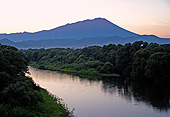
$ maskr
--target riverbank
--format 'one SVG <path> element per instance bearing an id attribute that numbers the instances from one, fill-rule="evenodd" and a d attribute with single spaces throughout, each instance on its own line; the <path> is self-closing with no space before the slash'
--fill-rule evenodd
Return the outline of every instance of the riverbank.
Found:
<path id="1" fill-rule="evenodd" d="M 35 62 L 30 62 L 29 65 L 39 69 L 48 70 L 54 71 L 58 71 L 62 73 L 65 73 L 71 75 L 76 75 L 82 77 L 91 78 L 95 78 L 108 77 L 106 76 L 113 77 L 120 77 L 120 75 L 115 73 L 111 74 L 108 74 L 100 73 L 97 71 L 93 69 L 84 69 L 77 71 L 79 70 L 71 69 L 61 69 L 61 68 L 54 65 L 46 65 L 48 64 L 44 65 L 42 64 L 38 64 Z"/>
<path id="2" fill-rule="evenodd" d="M 43 97 L 43 102 L 39 103 L 39 107 L 41 107 L 41 111 L 34 112 L 37 113 L 35 114 L 41 117 L 48 117 L 46 116 L 51 117 L 67 117 L 69 113 L 69 112 L 64 105 L 63 105 L 59 103 L 56 102 L 59 102 L 60 99 L 57 99 L 57 98 L 53 96 L 44 89 L 42 87 L 40 90 L 40 93 Z"/>

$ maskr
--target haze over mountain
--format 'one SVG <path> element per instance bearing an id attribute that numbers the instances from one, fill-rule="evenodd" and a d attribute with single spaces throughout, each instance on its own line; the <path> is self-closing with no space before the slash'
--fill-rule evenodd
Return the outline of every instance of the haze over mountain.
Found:
<path id="1" fill-rule="evenodd" d="M 49 30 L 45 30 L 33 33 L 24 32 L 24 33 L 1 34 L 0 35 L 0 43 L 3 44 L 11 45 L 20 48 L 40 48 L 44 47 L 44 46 L 48 48 L 53 47 L 76 47 L 74 48 L 84 47 L 84 45 L 102 45 L 111 43 L 120 44 L 124 44 L 129 42 L 133 43 L 134 41 L 138 41 L 155 42 L 160 44 L 169 43 L 170 43 L 170 39 L 168 39 L 160 38 L 154 35 L 139 35 L 124 29 L 112 23 L 104 18 L 96 18 L 92 20 L 87 20 L 76 22 L 77 23 L 68 24 Z"/>

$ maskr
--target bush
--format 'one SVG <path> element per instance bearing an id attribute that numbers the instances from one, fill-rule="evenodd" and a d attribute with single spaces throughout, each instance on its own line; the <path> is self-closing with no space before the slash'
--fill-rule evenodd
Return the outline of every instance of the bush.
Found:
<path id="1" fill-rule="evenodd" d="M 7 105 L 1 104 L 0 107 L 0 113 L 1 117 L 7 117 L 8 116 L 8 112 L 9 108 Z"/>
<path id="2" fill-rule="evenodd" d="M 11 79 L 10 75 L 4 72 L 0 72 L 0 90 L 4 89 L 7 85 L 8 86 L 9 83 Z"/>
<path id="3" fill-rule="evenodd" d="M 13 108 L 9 111 L 9 115 L 7 116 L 14 117 L 35 117 L 36 115 L 30 111 L 22 107 L 16 107 L 14 108 Z"/>
<path id="4" fill-rule="evenodd" d="M 112 64 L 110 62 L 106 62 L 103 67 L 102 66 L 99 72 L 102 73 L 113 73 L 114 72 L 114 68 Z"/>
<path id="5" fill-rule="evenodd" d="M 31 80 L 27 80 L 23 81 L 18 81 L 15 83 L 10 84 L 10 85 L 3 90 L 1 94 L 2 94 L 2 98 L 3 102 L 8 103 L 12 104 L 10 105 L 26 106 L 34 105 L 38 103 L 38 101 L 42 101 L 42 97 L 39 93 L 38 91 L 33 90 L 33 86 L 32 82 L 29 81 Z"/>

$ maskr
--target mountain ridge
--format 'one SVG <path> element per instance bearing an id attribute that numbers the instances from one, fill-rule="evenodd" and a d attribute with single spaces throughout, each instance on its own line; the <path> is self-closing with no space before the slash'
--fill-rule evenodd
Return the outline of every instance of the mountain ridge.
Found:
<path id="1" fill-rule="evenodd" d="M 7 38 L 13 41 L 18 41 L 35 40 L 54 39 L 58 38 L 61 39 L 79 39 L 91 37 L 102 36 L 116 36 L 125 37 L 134 36 L 138 36 L 138 34 L 131 32 L 125 29 L 118 26 L 104 18 L 94 18 L 96 19 L 79 21 L 74 23 L 68 24 L 61 26 L 48 30 L 44 30 L 33 33 L 26 32 L 20 33 L 2 34 L 0 34 L 0 39 Z"/>
<path id="2" fill-rule="evenodd" d="M 150 43 L 152 42 L 160 44 L 170 43 L 170 39 L 168 38 L 166 39 L 157 37 L 157 38 L 153 35 L 148 36 L 144 35 L 143 36 L 129 37 L 125 37 L 125 38 L 117 36 L 107 37 L 95 37 L 79 39 L 80 40 L 72 39 L 62 39 L 38 40 L 31 40 L 19 42 L 13 42 L 9 40 L 5 39 L 4 41 L 3 39 L 1 40 L 0 41 L 1 44 L 12 45 L 16 47 L 21 49 L 36 48 L 70 48 L 82 48 L 86 45 L 92 46 L 95 45 L 101 46 L 106 45 L 111 43 L 115 44 L 119 44 L 132 43 L 136 41 L 144 41 Z M 12 42 L 13 43 L 8 43 L 8 42 Z"/>

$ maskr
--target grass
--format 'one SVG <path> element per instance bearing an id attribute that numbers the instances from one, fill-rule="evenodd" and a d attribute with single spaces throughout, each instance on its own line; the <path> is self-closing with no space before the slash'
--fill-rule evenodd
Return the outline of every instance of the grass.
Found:
<path id="1" fill-rule="evenodd" d="M 69 68 L 66 68 L 62 69 L 56 65 L 52 65 L 48 64 L 44 65 L 46 64 L 38 64 L 35 62 L 30 62 L 30 64 L 28 65 L 35 66 L 39 67 L 39 68 L 43 66 L 45 68 L 48 70 L 55 71 L 57 71 L 73 75 L 83 76 L 98 77 L 107 76 L 105 77 L 110 76 L 115 77 L 119 77 L 120 75 L 115 73 L 111 74 L 108 74 L 100 73 L 94 69 L 85 69 L 77 70 Z"/>
<path id="2" fill-rule="evenodd" d="M 36 112 L 36 116 L 37 115 L 41 117 L 65 117 L 69 114 L 68 110 L 63 107 L 63 105 L 56 102 L 58 100 L 54 97 L 53 97 L 50 95 L 49 94 L 45 89 L 41 89 L 40 92 L 43 97 L 43 102 L 38 104 L 40 105 L 39 106 L 42 108 L 41 111 Z"/>

